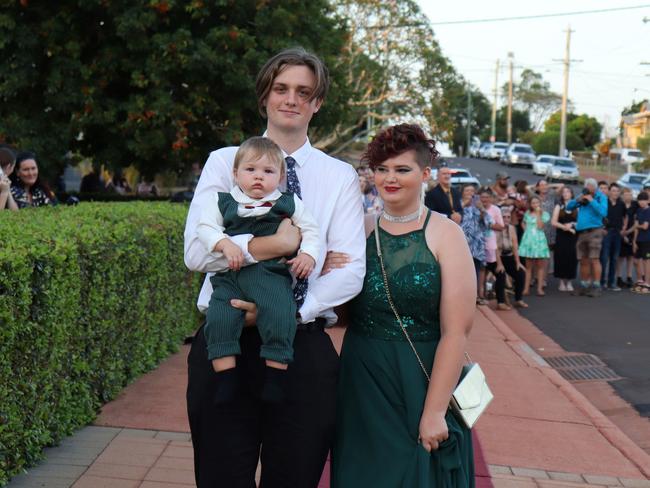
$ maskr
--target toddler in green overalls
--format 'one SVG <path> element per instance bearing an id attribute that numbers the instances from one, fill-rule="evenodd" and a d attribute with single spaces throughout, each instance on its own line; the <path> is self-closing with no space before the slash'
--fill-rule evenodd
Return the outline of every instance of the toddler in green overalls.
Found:
<path id="1" fill-rule="evenodd" d="M 231 401 L 238 387 L 235 355 L 241 354 L 239 340 L 244 322 L 244 312 L 231 306 L 231 299 L 239 299 L 255 303 L 257 308 L 256 322 L 262 342 L 260 356 L 265 359 L 267 368 L 266 381 L 262 391 L 263 400 L 279 403 L 283 398 L 287 364 L 293 360 L 293 341 L 296 329 L 296 308 L 289 265 L 284 258 L 267 260 L 243 267 L 243 251 L 228 237 L 243 234 L 251 234 L 255 237 L 268 236 L 276 233 L 278 226 L 287 217 L 301 230 L 302 240 L 298 255 L 290 261 L 292 271 L 296 278 L 307 278 L 313 270 L 319 251 L 318 226 L 299 198 L 290 192 L 281 193 L 278 188 L 285 171 L 285 162 L 281 149 L 268 138 L 254 137 L 246 141 L 239 147 L 234 160 L 233 172 L 236 185 L 230 192 L 214 194 L 214 204 L 206 206 L 197 228 L 198 236 L 209 252 L 221 252 L 228 260 L 229 270 L 214 275 L 211 279 L 213 290 L 207 313 L 205 332 L 208 355 L 217 374 L 215 400 L 219 404 Z"/>

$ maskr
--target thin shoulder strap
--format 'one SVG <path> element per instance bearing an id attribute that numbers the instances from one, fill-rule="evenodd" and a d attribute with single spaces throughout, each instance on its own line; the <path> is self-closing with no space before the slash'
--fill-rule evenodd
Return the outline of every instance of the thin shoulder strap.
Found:
<path id="1" fill-rule="evenodd" d="M 427 213 L 424 224 L 422 228 L 423 231 L 425 231 L 429 222 L 431 215 L 432 211 L 431 210 L 427 208 Z"/>

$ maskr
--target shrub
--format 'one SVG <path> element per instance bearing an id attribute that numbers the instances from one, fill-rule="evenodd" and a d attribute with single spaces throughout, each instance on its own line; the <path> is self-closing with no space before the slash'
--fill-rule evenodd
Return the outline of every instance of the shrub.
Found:
<path id="1" fill-rule="evenodd" d="M 167 203 L 85 203 L 75 207 L 42 208 L 0 213 L 0 379 L 0 485 L 40 458 L 42 447 L 57 443 L 60 439 L 93 419 L 99 406 L 114 397 L 130 381 L 154 367 L 178 347 L 182 339 L 196 327 L 198 318 L 194 302 L 201 276 L 187 271 L 183 263 L 183 229 L 187 206 Z"/>

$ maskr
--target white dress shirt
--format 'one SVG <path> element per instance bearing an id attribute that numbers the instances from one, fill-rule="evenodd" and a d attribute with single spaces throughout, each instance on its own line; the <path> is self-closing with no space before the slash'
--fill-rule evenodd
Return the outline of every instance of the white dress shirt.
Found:
<path id="1" fill-rule="evenodd" d="M 219 193 L 213 193 L 214 205 L 203 207 L 197 230 L 198 237 L 208 252 L 214 249 L 215 245 L 223 239 L 229 237 L 225 232 L 224 219 L 219 207 Z M 294 225 L 300 229 L 302 238 L 300 248 L 300 252 L 308 254 L 316 261 L 319 253 L 319 230 L 317 224 L 298 196 L 294 194 L 293 197 L 295 209 L 293 214 L 290 218 Z M 243 192 L 239 186 L 235 186 L 229 193 L 238 204 L 237 209 L 238 216 L 243 218 L 258 217 L 269 213 L 272 207 L 263 204 L 275 204 L 282 194 L 278 189 L 260 199 L 253 198 Z"/>
<path id="2" fill-rule="evenodd" d="M 291 155 L 296 161 L 296 171 L 301 187 L 302 201 L 318 223 L 320 244 L 319 255 L 313 272 L 309 278 L 309 286 L 306 298 L 299 312 L 302 323 L 308 323 L 319 317 L 325 318 L 330 325 L 337 321 L 332 307 L 348 302 L 361 291 L 365 272 L 365 243 L 364 218 L 357 173 L 351 165 L 335 159 L 312 147 L 308 139 L 304 145 Z M 211 153 L 203 170 L 190 206 L 185 229 L 185 264 L 190 270 L 207 273 L 219 272 L 228 268 L 227 260 L 220 252 L 208 252 L 198 237 L 197 229 L 201 213 L 205 207 L 214 205 L 213 196 L 215 192 L 227 192 L 234 187 L 233 164 L 238 147 L 226 147 Z M 335 269 L 322 277 L 320 273 L 328 251 L 346 252 L 352 261 L 343 268 Z M 199 310 L 206 312 L 213 288 L 207 275 L 197 302 Z M 247 265 L 256 262 L 247 250 L 251 235 L 241 235 L 231 238 L 243 249 Z"/>

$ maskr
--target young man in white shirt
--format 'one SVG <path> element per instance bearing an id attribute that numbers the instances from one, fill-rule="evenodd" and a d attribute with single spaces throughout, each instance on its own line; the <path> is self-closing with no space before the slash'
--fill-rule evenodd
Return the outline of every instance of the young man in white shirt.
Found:
<path id="1" fill-rule="evenodd" d="M 246 327 L 240 338 L 242 353 L 237 359 L 237 366 L 245 387 L 232 403 L 216 405 L 213 400 L 214 372 L 208 359 L 203 327 L 197 332 L 188 360 L 189 383 L 187 393 L 188 411 L 194 449 L 195 477 L 198 488 L 229 487 L 254 487 L 256 467 L 261 457 L 261 484 L 265 487 L 317 488 L 333 437 L 335 421 L 335 401 L 338 370 L 338 356 L 324 327 L 336 322 L 333 307 L 349 301 L 360 291 L 365 273 L 365 240 L 361 199 L 357 175 L 351 166 L 328 156 L 310 145 L 307 135 L 310 119 L 320 109 L 329 85 L 327 70 L 317 57 L 300 49 L 288 49 L 272 57 L 257 75 L 256 90 L 260 111 L 267 119 L 267 136 L 279 145 L 287 159 L 287 189 L 298 194 L 319 225 L 321 250 L 308 284 L 297 284 L 299 303 L 293 362 L 287 371 L 287 401 L 280 405 L 263 403 L 259 395 L 264 376 L 264 362 L 259 358 L 260 338 L 256 327 Z M 228 192 L 233 186 L 232 164 L 237 148 L 215 150 L 209 157 L 197 186 L 187 219 L 185 234 L 185 262 L 189 269 L 210 273 L 227 269 L 227 260 L 218 252 L 207 253 L 198 238 L 196 230 L 201 212 L 215 191 Z M 298 248 L 299 233 L 286 221 L 274 236 L 255 238 L 244 235 L 232 239 L 244 250 L 245 264 L 290 254 Z M 346 252 L 350 261 L 347 266 L 319 276 L 326 254 L 331 251 Z M 254 324 L 256 311 L 254 304 L 234 300 L 233 306 L 246 312 L 247 323 Z M 205 312 L 212 290 L 207 277 L 198 300 L 198 308 Z"/>

